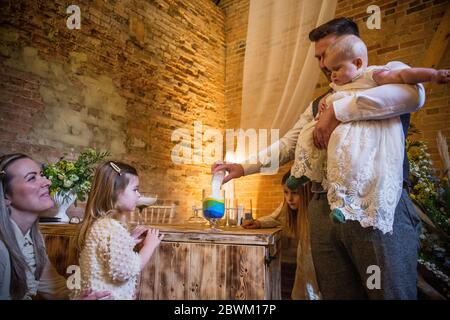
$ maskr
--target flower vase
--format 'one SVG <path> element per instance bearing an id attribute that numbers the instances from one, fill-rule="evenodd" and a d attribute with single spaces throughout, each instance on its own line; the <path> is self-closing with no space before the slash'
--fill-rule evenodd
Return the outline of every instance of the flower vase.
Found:
<path id="1" fill-rule="evenodd" d="M 56 206 L 57 212 L 56 216 L 55 217 L 60 219 L 60 222 L 69 222 L 70 219 L 67 214 L 67 211 L 69 208 L 75 201 L 77 197 L 76 193 L 72 192 L 57 192 L 53 197 Z"/>

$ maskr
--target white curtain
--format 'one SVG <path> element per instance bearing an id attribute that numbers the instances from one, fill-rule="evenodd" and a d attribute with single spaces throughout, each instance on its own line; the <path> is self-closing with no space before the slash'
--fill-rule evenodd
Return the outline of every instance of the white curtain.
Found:
<path id="1" fill-rule="evenodd" d="M 240 129 L 278 129 L 280 138 L 294 125 L 311 100 L 318 78 L 320 70 L 314 55 L 314 46 L 310 41 L 308 37 L 309 32 L 316 27 L 334 18 L 337 0 L 250 0 L 246 48 L 244 63 L 243 86 Z M 253 152 L 247 141 L 238 140 L 236 151 L 227 150 L 226 161 L 242 163 Z M 232 200 L 235 195 L 235 186 L 233 181 L 224 185 L 227 197 Z M 259 144 L 255 150 L 260 152 Z M 267 145 L 271 144 L 269 139 Z"/>
<path id="2" fill-rule="evenodd" d="M 310 41 L 308 37 L 309 32 L 316 27 L 330 20 L 334 17 L 337 0 L 250 0 L 250 4 L 244 68 L 241 119 L 241 128 L 245 129 L 252 128 L 279 129 L 280 138 L 294 125 L 311 100 L 320 72 L 317 61 L 314 57 L 314 45 Z"/>

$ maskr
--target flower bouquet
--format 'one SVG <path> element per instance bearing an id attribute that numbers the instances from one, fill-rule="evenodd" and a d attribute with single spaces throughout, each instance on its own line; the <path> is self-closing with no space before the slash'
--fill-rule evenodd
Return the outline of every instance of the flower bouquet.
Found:
<path id="1" fill-rule="evenodd" d="M 109 152 L 103 152 L 99 153 L 92 149 L 88 148 L 80 154 L 76 160 L 71 160 L 65 159 L 65 156 L 55 163 L 44 165 L 43 174 L 51 181 L 50 192 L 59 210 L 57 216 L 62 221 L 68 221 L 66 211 L 72 204 L 78 200 L 85 201 L 91 187 L 91 182 L 95 169 L 95 164 L 109 156 Z"/>
<path id="2" fill-rule="evenodd" d="M 432 285 L 443 297 L 450 298 L 450 192 L 447 174 L 446 172 L 442 178 L 436 176 L 426 145 L 423 141 L 415 141 L 409 136 L 407 139 L 406 145 L 410 167 L 410 179 L 412 183 L 412 188 L 410 192 L 410 196 L 413 201 L 422 220 L 422 233 L 420 237 L 421 246 L 419 256 L 419 270 L 425 281 Z M 438 145 L 446 169 L 450 164 L 448 161 L 448 151 L 445 140 L 441 135 L 438 139 Z M 418 132 L 413 130 L 414 133 Z"/>

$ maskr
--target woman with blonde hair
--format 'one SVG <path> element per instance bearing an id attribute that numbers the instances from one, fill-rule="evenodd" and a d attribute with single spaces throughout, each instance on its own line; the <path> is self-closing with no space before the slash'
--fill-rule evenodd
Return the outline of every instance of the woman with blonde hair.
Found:
<path id="1" fill-rule="evenodd" d="M 283 237 L 289 241 L 286 242 L 295 244 L 292 249 L 296 249 L 297 263 L 294 283 L 291 295 L 292 300 L 315 300 L 320 298 L 314 267 L 312 259 L 309 232 L 309 223 L 307 211 L 308 204 L 311 197 L 311 193 L 308 185 L 298 187 L 293 190 L 289 189 L 286 183 L 291 173 L 287 172 L 282 179 L 284 198 L 283 203 L 271 214 L 252 221 L 245 220 L 242 226 L 249 229 L 260 228 L 271 228 L 280 226 L 283 227 Z"/>
<path id="2" fill-rule="evenodd" d="M 53 207 L 54 203 L 49 194 L 50 181 L 42 175 L 41 166 L 28 156 L 19 153 L 0 156 L 0 300 L 19 299 L 32 299 L 37 296 L 46 299 L 68 299 L 70 292 L 66 285 L 66 280 L 56 272 L 49 260 L 42 235 L 39 229 L 38 219 L 40 214 Z M 89 288 L 76 298 L 92 300 L 102 298 L 110 297 L 110 292 L 93 292 Z"/>

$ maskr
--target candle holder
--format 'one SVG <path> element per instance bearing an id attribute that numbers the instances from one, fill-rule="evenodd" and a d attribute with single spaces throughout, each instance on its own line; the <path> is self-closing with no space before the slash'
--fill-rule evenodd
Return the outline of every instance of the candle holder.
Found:
<path id="1" fill-rule="evenodd" d="M 224 190 L 220 190 L 219 196 L 216 195 L 215 197 L 211 196 L 205 197 L 206 191 L 204 188 L 202 191 L 202 202 L 203 214 L 204 218 L 208 220 L 210 226 L 209 231 L 214 232 L 218 232 L 222 231 L 217 226 L 219 220 L 223 218 L 225 211 L 225 194 Z"/>
<path id="2" fill-rule="evenodd" d="M 143 218 L 143 214 L 144 210 L 155 203 L 156 203 L 158 196 L 155 194 L 142 193 L 137 202 L 136 208 L 138 208 L 138 218 L 137 225 L 143 225 L 146 220 L 146 216 L 144 220 Z"/>
<path id="3" fill-rule="evenodd" d="M 203 224 L 207 223 L 206 219 L 201 216 L 199 216 L 199 211 L 202 211 L 202 208 L 198 208 L 195 204 L 192 207 L 193 214 L 188 220 L 187 218 L 187 223 L 199 224 Z"/>

